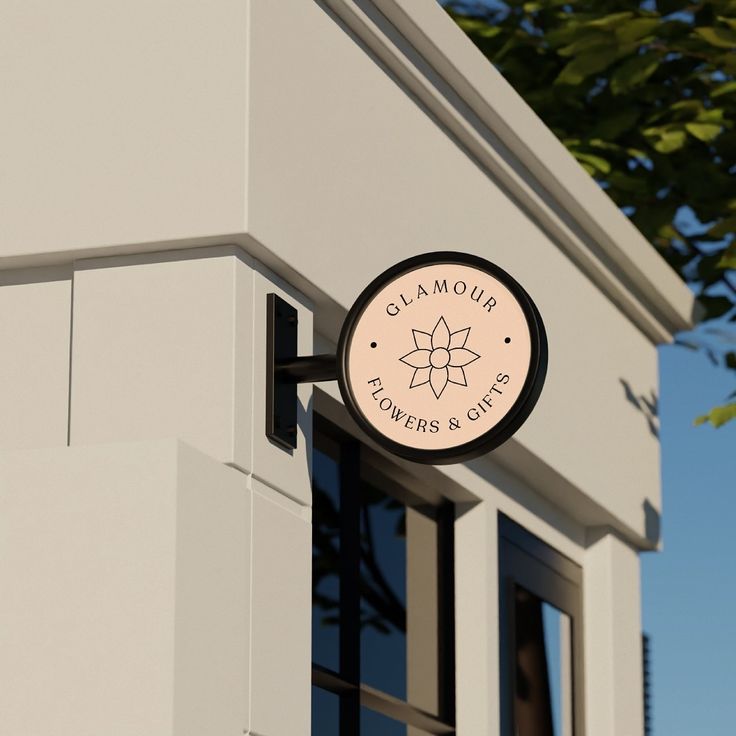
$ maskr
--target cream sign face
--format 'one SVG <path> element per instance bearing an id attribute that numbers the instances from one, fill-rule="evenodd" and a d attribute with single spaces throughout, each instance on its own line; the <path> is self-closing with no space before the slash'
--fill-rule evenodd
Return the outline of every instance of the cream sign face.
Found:
<path id="1" fill-rule="evenodd" d="M 546 339 L 541 318 L 529 296 L 508 274 L 486 260 L 459 253 L 433 253 L 404 261 L 377 278 L 356 301 L 343 327 L 338 354 L 338 372 L 342 395 L 351 414 L 366 432 L 393 453 L 416 461 L 436 464 L 462 461 L 489 451 L 513 434 L 528 416 L 541 391 L 546 369 Z"/>

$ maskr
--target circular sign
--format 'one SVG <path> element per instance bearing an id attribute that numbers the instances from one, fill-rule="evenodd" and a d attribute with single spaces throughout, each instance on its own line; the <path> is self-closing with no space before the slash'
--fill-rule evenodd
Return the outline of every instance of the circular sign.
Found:
<path id="1" fill-rule="evenodd" d="M 338 377 L 341 393 L 351 415 L 367 434 L 392 453 L 414 461 L 432 464 L 461 462 L 490 451 L 510 437 L 525 421 L 540 395 L 546 373 L 547 347 L 545 330 L 537 308 L 522 287 L 502 269 L 481 258 L 462 253 L 440 252 L 414 257 L 400 263 L 380 275 L 363 291 L 349 312 L 341 332 L 338 349 Z"/>

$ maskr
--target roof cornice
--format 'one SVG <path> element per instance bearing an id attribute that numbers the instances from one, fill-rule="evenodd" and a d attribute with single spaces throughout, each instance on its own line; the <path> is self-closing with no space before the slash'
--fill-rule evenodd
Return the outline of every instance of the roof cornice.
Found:
<path id="1" fill-rule="evenodd" d="M 697 305 L 690 290 L 620 210 L 581 167 L 547 127 L 479 51 L 434 0 L 324 0 L 326 4 L 435 117 L 482 168 L 486 170 L 612 302 L 654 343 L 668 342 L 676 332 L 690 328 L 697 315 Z"/>

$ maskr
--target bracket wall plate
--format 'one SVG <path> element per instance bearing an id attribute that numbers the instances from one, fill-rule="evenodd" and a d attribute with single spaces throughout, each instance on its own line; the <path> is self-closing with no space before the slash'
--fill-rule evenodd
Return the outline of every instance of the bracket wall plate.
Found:
<path id="1" fill-rule="evenodd" d="M 297 387 L 298 383 L 337 380 L 336 355 L 322 355 L 298 357 L 298 313 L 295 307 L 276 294 L 270 292 L 267 296 L 267 350 L 266 383 L 266 436 L 287 451 L 297 449 L 297 422 L 298 404 Z"/>

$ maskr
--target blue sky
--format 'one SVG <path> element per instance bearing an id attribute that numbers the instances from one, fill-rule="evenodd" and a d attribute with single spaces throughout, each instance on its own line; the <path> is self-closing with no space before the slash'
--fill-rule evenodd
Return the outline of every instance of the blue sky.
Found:
<path id="1" fill-rule="evenodd" d="M 703 353 L 674 346 L 660 347 L 660 407 L 663 484 L 663 552 L 642 556 L 643 613 L 644 629 L 651 635 L 654 725 L 654 736 L 730 736 L 736 731 L 736 466 L 736 421 L 717 430 L 709 426 L 693 427 L 693 418 L 725 400 L 736 387 L 735 374 L 712 364 Z"/>

